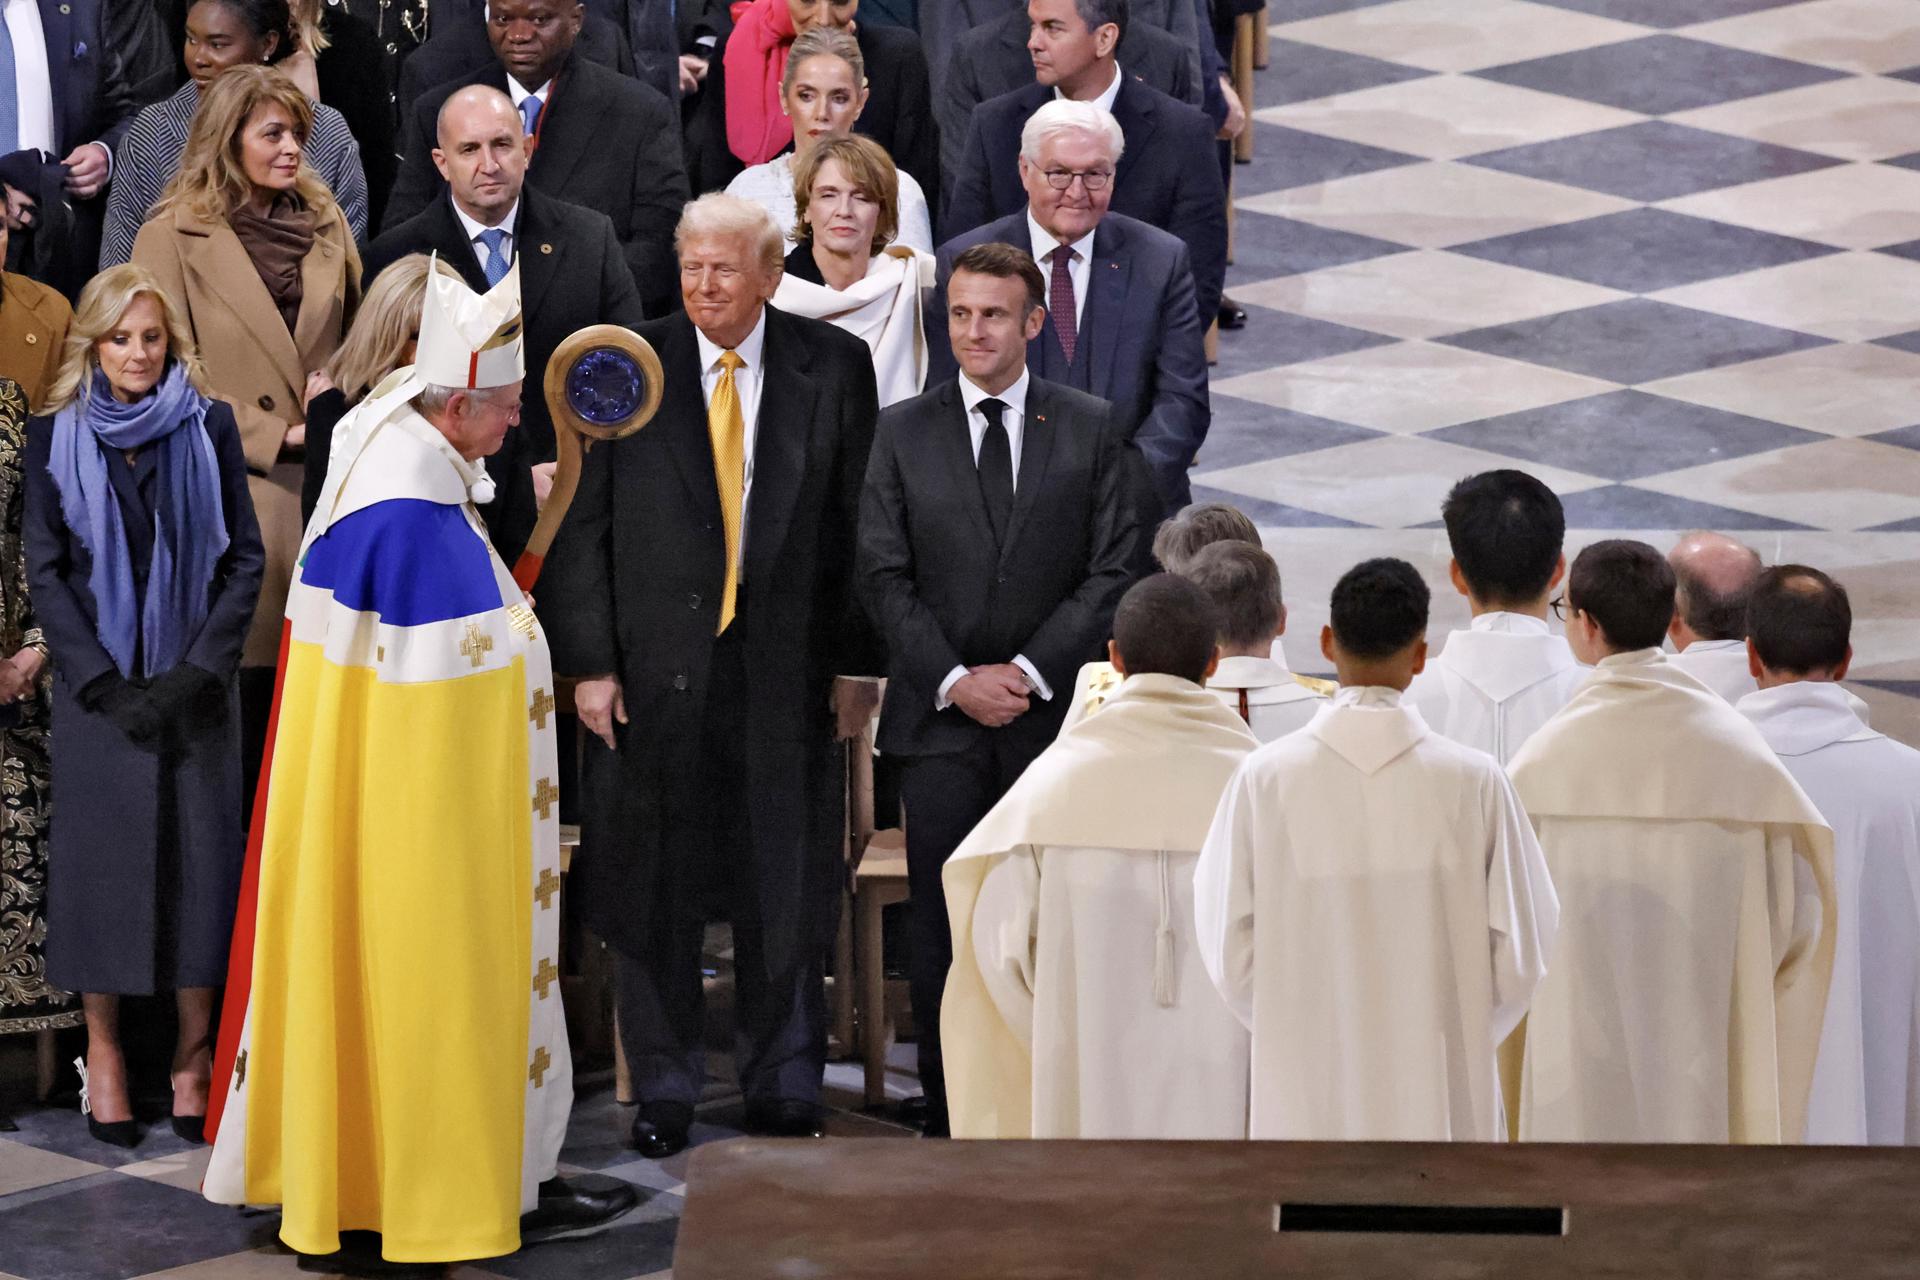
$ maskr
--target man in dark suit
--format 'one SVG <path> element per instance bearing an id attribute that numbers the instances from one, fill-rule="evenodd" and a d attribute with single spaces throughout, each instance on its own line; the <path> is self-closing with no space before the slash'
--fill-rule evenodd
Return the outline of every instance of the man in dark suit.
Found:
<path id="1" fill-rule="evenodd" d="M 618 952 L 619 1027 L 641 1109 L 632 1133 L 644 1156 L 661 1159 L 683 1148 L 705 1075 L 701 956 L 709 900 L 723 907 L 733 926 L 738 1068 L 751 1129 L 790 1136 L 817 1134 L 825 1047 L 824 956 L 834 933 L 843 874 L 836 738 L 855 735 L 873 710 L 872 683 L 841 678 L 878 675 L 871 634 L 852 596 L 858 498 L 878 404 L 867 347 L 844 330 L 767 307 L 781 275 L 783 237 L 760 206 L 715 193 L 689 204 L 677 238 L 685 312 L 638 326 L 665 367 L 664 397 L 657 416 L 635 436 L 592 448 L 575 502 L 539 587 L 558 672 L 579 676 L 575 702 L 590 733 L 584 770 L 599 777 L 572 892 L 592 929 Z"/>
<path id="2" fill-rule="evenodd" d="M 488 66 L 495 56 L 488 38 L 485 0 L 433 0 L 433 28 L 429 39 L 403 58 L 397 80 L 397 96 L 403 116 L 422 95 L 439 85 L 468 76 Z M 634 51 L 621 25 L 591 8 L 584 16 L 576 46 L 576 54 L 629 77 L 639 74 Z"/>
<path id="3" fill-rule="evenodd" d="M 1186 246 L 1176 236 L 1110 211 L 1123 139 L 1111 115 L 1093 104 L 1061 100 L 1042 105 L 1027 128 L 1032 148 L 1018 160 L 1028 207 L 948 242 L 940 249 L 938 281 L 929 309 L 929 331 L 945 313 L 945 284 L 955 259 L 975 245 L 1000 241 L 1032 252 L 1049 284 L 1047 324 L 1028 346 L 1027 363 L 1038 375 L 1108 400 L 1118 436 L 1133 443 L 1150 481 L 1135 486 L 1141 517 L 1150 528 L 1191 501 L 1187 472 L 1211 425 L 1203 333 Z M 930 364 L 931 377 L 950 376 L 955 366 L 949 353 L 935 349 Z"/>
<path id="4" fill-rule="evenodd" d="M 1127 23 L 1127 0 L 1029 0 L 1036 84 L 983 102 L 973 111 L 960 172 L 954 182 L 942 232 L 949 239 L 1019 210 L 1026 200 L 1018 169 L 1022 128 L 1035 110 L 1057 96 L 1100 103 L 1119 123 L 1127 144 L 1116 177 L 1114 210 L 1176 234 L 1187 243 L 1194 271 L 1200 316 L 1210 318 L 1218 311 L 1226 265 L 1226 192 L 1214 159 L 1214 126 L 1202 112 L 1121 74 L 1114 55 Z M 1081 11 L 1092 11 L 1100 21 L 1089 24 Z"/>
<path id="5" fill-rule="evenodd" d="M 891 655 L 878 747 L 901 762 L 912 918 L 910 976 L 929 1135 L 945 1134 L 947 1121 L 938 1031 L 940 999 L 952 953 L 940 875 L 945 859 L 1060 729 L 1080 664 L 1096 657 L 1126 584 L 1137 534 L 1123 486 L 1122 447 L 1102 401 L 1031 375 L 1025 353 L 1046 322 L 1043 277 L 1026 252 L 1000 243 L 975 246 L 955 260 L 948 290 L 949 338 L 962 374 L 882 413 L 862 499 L 859 568 L 861 595 Z"/>
<path id="6" fill-rule="evenodd" d="M 603 213 L 612 221 L 648 314 L 662 315 L 673 306 L 677 276 L 672 247 L 673 228 L 688 195 L 675 109 L 658 91 L 575 55 L 584 13 L 582 6 L 569 0 L 493 0 L 487 30 L 497 61 L 461 81 L 436 87 L 415 103 L 406 133 L 402 167 L 385 217 L 391 226 L 419 214 L 445 187 L 432 158 L 439 107 L 463 84 L 483 84 L 508 93 L 525 124 L 534 150 L 527 183 L 546 194 Z"/>
<path id="7" fill-rule="evenodd" d="M 410 253 L 432 253 L 458 271 L 474 291 L 483 293 L 519 263 L 529 389 L 522 402 L 520 426 L 486 463 L 496 483 L 496 497 L 482 512 L 501 557 L 511 566 L 523 549 L 537 516 L 531 468 L 555 459 L 554 429 L 541 388 L 547 362 L 560 342 L 580 328 L 601 322 L 636 327 L 646 317 L 612 224 L 605 215 L 554 198 L 525 185 L 528 154 L 521 118 L 505 94 L 484 86 L 468 86 L 447 99 L 440 114 L 434 160 L 449 189 L 418 215 L 383 232 L 365 253 L 365 278 L 369 282 L 395 260 Z"/>

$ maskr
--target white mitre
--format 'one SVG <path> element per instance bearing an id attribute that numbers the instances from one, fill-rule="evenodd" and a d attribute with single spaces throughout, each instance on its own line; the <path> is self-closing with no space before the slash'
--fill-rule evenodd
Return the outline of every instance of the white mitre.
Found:
<path id="1" fill-rule="evenodd" d="M 503 386 L 522 380 L 525 375 L 521 296 L 517 260 L 505 276 L 485 294 L 476 294 L 458 277 L 436 269 L 429 273 L 420 322 L 415 362 L 418 377 L 425 383 L 453 388 L 478 389 Z"/>

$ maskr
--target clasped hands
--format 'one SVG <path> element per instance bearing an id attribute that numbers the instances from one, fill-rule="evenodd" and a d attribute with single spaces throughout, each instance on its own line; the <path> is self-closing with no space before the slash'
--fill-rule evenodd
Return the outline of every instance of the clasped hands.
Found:
<path id="1" fill-rule="evenodd" d="M 947 694 L 949 702 L 975 721 L 989 728 L 1003 727 L 1029 710 L 1031 688 L 1023 671 L 1015 664 L 1011 662 L 970 667 L 967 674 L 952 685 Z"/>

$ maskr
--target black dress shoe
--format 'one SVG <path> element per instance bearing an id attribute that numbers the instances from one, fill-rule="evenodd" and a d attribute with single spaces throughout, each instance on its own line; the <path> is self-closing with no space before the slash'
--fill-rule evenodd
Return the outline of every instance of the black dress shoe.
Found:
<path id="1" fill-rule="evenodd" d="M 637 1190 L 627 1183 L 615 1181 L 608 1186 L 591 1188 L 557 1177 L 540 1184 L 536 1209 L 520 1218 L 522 1245 L 587 1235 L 603 1228 L 630 1211 L 638 1204 Z"/>
<path id="2" fill-rule="evenodd" d="M 819 1138 L 825 1136 L 820 1109 L 815 1103 L 789 1099 L 779 1099 L 770 1101 L 749 1102 L 746 1111 L 746 1124 L 749 1131 L 764 1136 L 790 1138 Z"/>
<path id="3" fill-rule="evenodd" d="M 136 1148 L 141 1140 L 141 1133 L 136 1121 L 131 1119 L 114 1122 L 102 1122 L 89 1115 L 88 1120 L 89 1133 L 95 1140 L 105 1144 L 126 1149 Z"/>
<path id="4" fill-rule="evenodd" d="M 198 1145 L 205 1144 L 205 1116 L 184 1116 L 175 1114 L 171 1116 L 171 1126 L 176 1136 L 187 1142 Z"/>
<path id="5" fill-rule="evenodd" d="M 685 1149 L 688 1144 L 693 1108 L 677 1104 L 643 1104 L 631 1130 L 634 1144 L 644 1157 L 657 1160 L 667 1158 Z"/>
<path id="6" fill-rule="evenodd" d="M 0 1133 L 18 1132 L 18 1126 L 9 1114 L 0 1111 Z"/>
<path id="7" fill-rule="evenodd" d="M 1222 295 L 1218 315 L 1218 325 L 1221 330 L 1238 330 L 1244 327 L 1248 320 L 1248 313 L 1242 306 L 1227 296 Z"/>

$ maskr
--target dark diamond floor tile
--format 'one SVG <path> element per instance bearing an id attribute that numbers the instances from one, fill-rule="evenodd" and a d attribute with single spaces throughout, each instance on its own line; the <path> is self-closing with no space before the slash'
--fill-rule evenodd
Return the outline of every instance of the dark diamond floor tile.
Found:
<path id="1" fill-rule="evenodd" d="M 476 1265 L 483 1271 L 517 1280 L 626 1280 L 630 1277 L 647 1275 L 670 1268 L 678 1226 L 680 1197 L 667 1196 L 662 1203 L 644 1203 L 632 1219 L 587 1238 L 554 1241 L 529 1247 L 505 1258 L 487 1260 Z"/>
<path id="2" fill-rule="evenodd" d="M 1537 0 L 1551 6 L 1658 28 L 1672 28 L 1794 4 L 1802 0 Z"/>
<path id="3" fill-rule="evenodd" d="M 1237 198 L 1323 182 L 1370 172 L 1424 162 L 1420 157 L 1257 121 L 1257 150 L 1273 152 L 1274 160 L 1256 169 L 1236 173 L 1234 187 Z"/>
<path id="4" fill-rule="evenodd" d="M 226 1256 L 272 1243 L 278 1227 L 278 1215 L 210 1204 L 197 1193 L 118 1174 L 67 1193 L 38 1200 L 0 1214 L 0 1271 L 29 1280 L 117 1280 Z"/>
<path id="5" fill-rule="evenodd" d="M 1913 425 L 1873 435 L 1867 438 L 1877 442 L 1920 451 L 1920 425 Z M 1920 417 L 1920 409 L 1916 409 L 1916 415 Z"/>
<path id="6" fill-rule="evenodd" d="M 1263 108 L 1362 90 L 1429 76 L 1433 72 L 1372 57 L 1276 38 L 1269 41 L 1270 66 L 1259 82 L 1256 105 Z"/>
<path id="7" fill-rule="evenodd" d="M 1841 164 L 1838 159 L 1656 120 L 1482 154 L 1467 159 L 1465 163 L 1584 188 L 1643 202 L 1654 202 L 1717 188 L 1806 172 Z"/>
<path id="8" fill-rule="evenodd" d="M 1920 532 L 1920 517 L 1914 517 L 1863 530 L 1867 532 L 1901 533 L 1914 532 Z"/>
<path id="9" fill-rule="evenodd" d="M 1255 368 L 1267 368 L 1325 358 L 1368 348 L 1393 344 L 1397 339 L 1360 329 L 1266 308 L 1248 302 L 1249 317 L 1246 328 L 1235 335 L 1256 345 L 1260 354 Z"/>
<path id="10" fill-rule="evenodd" d="M 1630 299 L 1508 325 L 1496 326 L 1442 338 L 1438 341 L 1476 351 L 1542 364 L 1632 385 L 1689 372 L 1744 362 L 1827 344 L 1826 339 L 1644 299 Z"/>
<path id="11" fill-rule="evenodd" d="M 139 1145 L 131 1150 L 100 1143 L 91 1137 L 84 1118 L 75 1108 L 39 1106 L 13 1114 L 20 1131 L 7 1136 L 12 1140 L 99 1165 L 117 1167 L 190 1150 L 190 1144 L 175 1136 L 168 1122 L 146 1098 L 136 1103 L 136 1114 L 141 1118 L 143 1134 Z M 8 1269 L 0 1262 L 0 1274 Z"/>
<path id="12" fill-rule="evenodd" d="M 1453 252 L 1627 291 L 1643 293 L 1833 254 L 1837 249 L 1809 241 L 1705 220 L 1659 209 L 1639 208 L 1454 247 Z"/>
<path id="13" fill-rule="evenodd" d="M 1216 470 L 1348 444 L 1376 437 L 1385 433 L 1310 415 L 1257 403 L 1216 392 L 1212 395 L 1213 421 L 1193 467 L 1197 470 Z"/>
<path id="14" fill-rule="evenodd" d="M 1900 70 L 1883 73 L 1891 78 L 1905 80 L 1911 82 L 1920 83 L 1920 65 Z"/>
<path id="15" fill-rule="evenodd" d="M 1562 496 L 1567 526 L 1571 529 L 1678 529 L 1707 528 L 1726 531 L 1797 530 L 1808 526 L 1713 504 L 1663 494 L 1626 485 L 1611 485 Z"/>
<path id="16" fill-rule="evenodd" d="M 1911 260 L 1920 261 L 1920 240 L 1880 247 L 1875 251 Z"/>
<path id="17" fill-rule="evenodd" d="M 1884 691 L 1920 699 L 1920 681 L 1902 680 L 1861 679 L 1848 681 L 1848 683 L 1863 685 Z"/>
<path id="18" fill-rule="evenodd" d="M 1365 528 L 1370 526 L 1342 518 L 1195 484 L 1192 489 L 1192 502 L 1216 502 L 1232 505 L 1244 513 L 1258 525 L 1281 527 Z"/>
<path id="19" fill-rule="evenodd" d="M 1627 481 L 1826 438 L 1818 433 L 1631 390 L 1627 390 L 1428 432 L 1431 438 L 1616 481 Z"/>
<path id="20" fill-rule="evenodd" d="M 1407 246 L 1368 236 L 1320 227 L 1309 223 L 1242 210 L 1235 221 L 1234 262 L 1229 271 L 1229 289 L 1236 282 L 1268 279 L 1410 251 Z M 1223 334 L 1223 340 L 1232 340 L 1233 334 Z"/>
<path id="21" fill-rule="evenodd" d="M 1920 354 L 1920 329 L 1875 340 L 1875 344 L 1889 347 L 1899 350 Z"/>
<path id="22" fill-rule="evenodd" d="M 1845 73 L 1673 35 L 1652 36 L 1483 70 L 1473 74 L 1492 80 L 1654 115 L 1667 114 L 1840 78 Z"/>
<path id="23" fill-rule="evenodd" d="M 1266 10 L 1266 20 L 1271 24 L 1301 20 L 1372 7 L 1391 0 L 1269 0 Z"/>
<path id="24" fill-rule="evenodd" d="M 1880 162 L 1886 164 L 1909 169 L 1920 169 L 1920 151 L 1887 159 Z"/>

